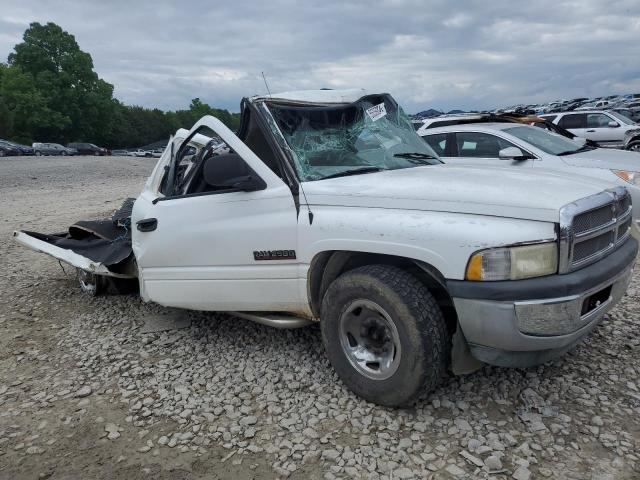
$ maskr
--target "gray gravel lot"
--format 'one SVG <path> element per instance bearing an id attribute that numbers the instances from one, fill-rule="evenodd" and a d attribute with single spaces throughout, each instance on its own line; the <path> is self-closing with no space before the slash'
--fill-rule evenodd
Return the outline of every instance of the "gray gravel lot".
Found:
<path id="1" fill-rule="evenodd" d="M 361 401 L 342 386 L 325 358 L 318 327 L 284 332 L 221 314 L 181 312 L 179 328 L 143 334 L 145 321 L 176 312 L 142 302 L 134 295 L 91 298 L 81 294 L 68 267 L 65 273 L 54 260 L 16 245 L 11 238 L 12 230 L 60 231 L 76 220 L 104 217 L 126 197 L 137 195 L 156 159 L 121 157 L 22 157 L 0 159 L 0 365 L 0 478 L 151 478 L 155 479 L 220 478 L 493 478 L 524 480 L 538 478 L 598 479 L 640 478 L 640 374 L 639 287 L 637 274 L 626 297 L 587 340 L 559 361 L 526 370 L 487 367 L 468 376 L 447 379 L 442 387 L 412 409 L 390 410 Z"/>

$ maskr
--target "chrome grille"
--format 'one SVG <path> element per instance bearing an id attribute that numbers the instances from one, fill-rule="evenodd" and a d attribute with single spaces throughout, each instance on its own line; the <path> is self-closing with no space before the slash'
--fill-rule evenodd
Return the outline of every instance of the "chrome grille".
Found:
<path id="1" fill-rule="evenodd" d="M 578 215 L 574 217 L 573 225 L 574 233 L 576 234 L 580 234 L 600 227 L 615 220 L 615 211 L 611 204 L 609 204 L 602 207 Z"/>
<path id="2" fill-rule="evenodd" d="M 631 226 L 632 226 L 632 219 L 630 216 L 627 220 L 622 222 L 618 228 L 618 239 L 622 239 L 627 236 L 629 235 Z"/>
<path id="3" fill-rule="evenodd" d="M 575 244 L 573 254 L 573 262 L 579 262 L 601 251 L 603 251 L 614 246 L 615 242 L 615 231 L 608 231 L 603 234 L 597 236 Z"/>
<path id="4" fill-rule="evenodd" d="M 632 209 L 630 196 L 624 187 L 618 187 L 593 196 L 582 199 L 563 208 L 560 213 L 560 273 L 565 273 L 580 268 L 596 261 L 610 253 L 628 237 L 632 221 L 631 215 Z"/>
<path id="5" fill-rule="evenodd" d="M 623 216 L 630 210 L 631 206 L 631 198 L 629 194 L 627 194 L 617 202 L 616 207 L 616 212 L 617 216 L 621 217 Z"/>

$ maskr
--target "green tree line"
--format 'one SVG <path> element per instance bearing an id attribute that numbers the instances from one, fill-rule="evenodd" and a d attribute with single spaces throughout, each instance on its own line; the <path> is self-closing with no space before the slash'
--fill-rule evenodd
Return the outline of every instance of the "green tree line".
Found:
<path id="1" fill-rule="evenodd" d="M 0 63 L 0 138 L 28 144 L 35 141 L 60 143 L 79 142 L 89 142 L 112 148 L 138 147 L 167 138 L 179 128 L 189 128 L 202 116 L 208 114 L 216 116 L 234 131 L 239 125 L 239 114 L 212 107 L 197 98 L 192 99 L 189 109 L 170 111 L 125 105 L 113 97 L 113 86 L 100 78 L 94 70 L 91 55 L 81 50 L 74 37 L 54 23 L 40 24 L 36 22 L 31 24 L 24 34 L 23 41 L 15 46 L 6 63 Z"/>

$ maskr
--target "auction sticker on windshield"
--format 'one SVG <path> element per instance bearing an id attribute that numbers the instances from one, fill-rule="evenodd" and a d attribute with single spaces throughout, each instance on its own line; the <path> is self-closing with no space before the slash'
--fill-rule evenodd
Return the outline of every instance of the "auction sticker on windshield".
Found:
<path id="1" fill-rule="evenodd" d="M 381 118 L 385 116 L 387 114 L 386 109 L 384 103 L 380 103 L 380 104 L 374 106 L 367 109 L 366 112 L 371 119 L 372 121 L 376 121 Z"/>

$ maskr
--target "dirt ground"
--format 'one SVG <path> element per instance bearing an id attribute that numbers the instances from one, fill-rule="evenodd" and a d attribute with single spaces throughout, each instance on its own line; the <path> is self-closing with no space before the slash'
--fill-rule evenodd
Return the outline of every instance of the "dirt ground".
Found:
<path id="1" fill-rule="evenodd" d="M 4 395 L 0 402 L 4 413 L 0 415 L 0 428 L 4 442 L 0 446 L 0 478 L 14 480 L 41 478 L 68 479 L 110 478 L 115 479 L 272 478 L 272 472 L 261 458 L 252 459 L 257 468 L 238 467 L 229 462 L 222 464 L 218 461 L 229 453 L 222 448 L 213 449 L 206 458 L 178 452 L 163 452 L 162 456 L 150 456 L 136 452 L 130 437 L 138 439 L 136 428 L 122 433 L 124 442 L 111 442 L 103 437 L 103 422 L 95 423 L 95 417 L 116 423 L 125 423 L 126 408 L 104 397 L 86 408 L 75 396 L 58 395 L 61 400 L 50 402 L 44 409 L 32 408 L 28 399 L 42 388 L 63 391 L 65 387 L 56 385 L 55 378 L 63 379 L 74 364 L 56 347 L 71 319 L 97 307 L 76 289 L 73 268 L 63 268 L 49 257 L 26 250 L 12 241 L 12 232 L 16 229 L 49 232 L 63 231 L 67 226 L 80 219 L 105 217 L 126 198 L 137 195 L 156 162 L 154 158 L 110 157 L 18 157 L 0 159 L 0 270 L 5 273 L 0 281 L 0 388 Z M 44 453 L 23 455 L 28 447 L 14 450 L 21 443 L 33 443 L 42 437 L 47 437 Z M 28 433 L 27 442 L 13 443 L 13 439 Z M 17 415 L 6 414 L 13 405 L 19 409 Z"/>
<path id="2" fill-rule="evenodd" d="M 342 386 L 325 359 L 317 327 L 282 332 L 222 315 L 184 312 L 185 326 L 167 331 L 142 334 L 146 319 L 172 311 L 143 303 L 134 295 L 91 298 L 79 292 L 72 269 L 14 243 L 11 233 L 17 229 L 51 233 L 61 231 L 77 220 L 106 217 L 126 197 L 136 196 L 157 160 L 127 157 L 21 157 L 0 159 L 0 464 L 0 479 L 139 479 L 391 478 L 507 479 L 558 478 L 603 480 L 640 477 L 640 311 L 637 273 L 625 298 L 586 341 L 560 360 L 536 368 L 521 370 L 486 367 L 471 375 L 450 379 L 415 409 L 389 410 L 359 400 Z"/>

